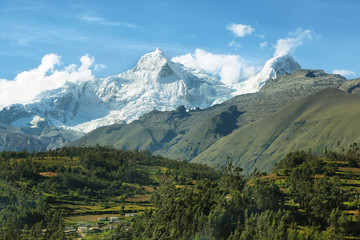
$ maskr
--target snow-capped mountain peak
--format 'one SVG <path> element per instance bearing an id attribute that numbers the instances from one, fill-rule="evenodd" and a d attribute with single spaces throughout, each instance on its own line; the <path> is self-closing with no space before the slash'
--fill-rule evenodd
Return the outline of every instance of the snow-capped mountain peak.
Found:
<path id="1" fill-rule="evenodd" d="M 184 69 L 182 69 L 171 61 L 159 47 L 153 52 L 147 53 L 140 58 L 136 66 L 132 69 L 124 73 L 117 75 L 122 78 L 129 79 L 133 78 L 134 80 L 139 81 L 145 83 L 149 83 L 156 84 L 156 83 L 176 81 L 176 80 L 181 79 L 187 82 L 186 72 L 184 75 Z"/>
<path id="2" fill-rule="evenodd" d="M 248 80 L 235 85 L 227 85 L 222 82 L 218 78 L 198 69 L 188 69 L 179 63 L 175 63 L 168 59 L 162 50 L 158 48 L 154 52 L 148 53 L 142 56 L 135 67 L 117 75 L 75 83 L 69 83 L 60 88 L 43 92 L 31 104 L 10 106 L 0 111 L 0 123 L 16 127 L 38 139 L 45 139 L 47 148 L 59 146 L 79 135 L 86 133 L 99 127 L 121 122 L 130 122 L 155 109 L 162 111 L 175 109 L 183 104 L 187 109 L 199 107 L 204 108 L 225 101 L 238 94 L 258 91 L 263 83 L 271 77 L 275 78 L 284 73 L 290 73 L 300 67 L 292 57 L 287 54 L 273 58 L 267 61 L 262 71 Z"/>
<path id="3" fill-rule="evenodd" d="M 276 78 L 280 76 L 285 73 L 292 73 L 294 70 L 302 68 L 301 67 L 294 59 L 289 53 L 285 53 L 281 55 L 279 55 L 270 59 L 265 63 L 264 67 L 259 76 L 261 80 L 260 85 L 262 85 L 265 81 L 271 77 L 272 78 Z"/>
<path id="4" fill-rule="evenodd" d="M 142 56 L 135 67 L 127 71 L 114 76 L 110 76 L 102 79 L 94 79 L 77 84 L 71 82 L 60 88 L 41 93 L 33 102 L 24 106 L 29 112 L 26 119 L 21 117 L 13 121 L 17 127 L 30 128 L 35 125 L 33 119 L 40 119 L 59 129 L 68 129 L 83 133 L 88 132 L 98 127 L 125 121 L 130 122 L 137 119 L 144 114 L 153 110 L 172 110 L 183 104 L 187 108 L 193 108 L 197 107 L 204 108 L 229 99 L 234 90 L 224 86 L 221 82 L 206 74 L 196 75 L 188 71 L 181 64 L 175 64 L 167 58 L 163 51 L 158 48 L 154 52 L 148 53 Z"/>
<path id="5" fill-rule="evenodd" d="M 144 55 L 140 58 L 136 66 L 133 70 L 136 71 L 152 71 L 161 70 L 168 62 L 168 60 L 163 51 L 159 48 L 158 48 L 153 52 L 151 52 Z"/>
<path id="6" fill-rule="evenodd" d="M 285 54 L 278 55 L 266 61 L 262 70 L 257 74 L 246 81 L 233 87 L 237 89 L 235 94 L 238 95 L 246 93 L 251 93 L 259 91 L 262 86 L 268 79 L 272 78 L 274 79 L 286 73 L 290 74 L 294 72 L 296 69 L 300 69 L 301 67 L 294 59 L 289 53 L 283 53 Z"/>

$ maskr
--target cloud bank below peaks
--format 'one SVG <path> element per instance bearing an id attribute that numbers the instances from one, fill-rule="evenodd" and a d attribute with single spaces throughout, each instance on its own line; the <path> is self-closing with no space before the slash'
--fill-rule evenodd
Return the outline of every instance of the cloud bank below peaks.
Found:
<path id="1" fill-rule="evenodd" d="M 189 53 L 184 55 L 172 58 L 172 61 L 180 63 L 184 65 L 185 67 L 193 69 L 201 69 L 213 75 L 219 76 L 221 81 L 226 85 L 230 85 L 238 83 L 246 80 L 250 77 L 256 74 L 259 69 L 254 66 L 249 65 L 249 63 L 238 55 L 233 55 L 213 54 L 201 49 L 196 49 L 194 54 Z"/>
<path id="2" fill-rule="evenodd" d="M 295 32 L 289 33 L 288 37 L 281 39 L 278 40 L 274 48 L 275 48 L 275 53 L 274 55 L 275 57 L 286 54 L 286 53 L 290 53 L 300 46 L 307 42 L 312 40 L 315 35 L 313 31 L 308 29 L 304 30 L 302 28 L 298 28 Z"/>
<path id="3" fill-rule="evenodd" d="M 340 69 L 336 69 L 331 73 L 335 74 L 339 74 L 343 76 L 350 76 L 355 75 L 355 72 L 351 70 Z"/>
<path id="4" fill-rule="evenodd" d="M 61 57 L 55 54 L 48 54 L 43 57 L 40 65 L 36 68 L 19 73 L 13 80 L 0 79 L 0 106 L 5 106 L 16 103 L 20 103 L 25 104 L 30 102 L 40 93 L 44 91 L 58 88 L 63 86 L 67 82 L 79 83 L 83 81 L 90 80 L 94 78 L 91 68 L 94 64 L 94 58 L 87 55 L 82 56 L 80 59 L 81 65 L 71 64 L 61 69 L 55 69 L 61 64 Z M 95 64 L 94 68 L 97 68 Z"/>

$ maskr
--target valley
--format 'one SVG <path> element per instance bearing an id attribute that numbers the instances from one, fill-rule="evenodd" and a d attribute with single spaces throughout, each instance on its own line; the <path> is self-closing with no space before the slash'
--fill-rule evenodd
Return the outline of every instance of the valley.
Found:
<path id="1" fill-rule="evenodd" d="M 240 240 L 360 240 L 360 96 L 359 43 L 360 1 L 305 0 L 301 1 L 235 1 L 163 1 L 106 1 L 84 0 L 71 1 L 17 0 L 0 1 L 0 238 L 6 240 Z"/>

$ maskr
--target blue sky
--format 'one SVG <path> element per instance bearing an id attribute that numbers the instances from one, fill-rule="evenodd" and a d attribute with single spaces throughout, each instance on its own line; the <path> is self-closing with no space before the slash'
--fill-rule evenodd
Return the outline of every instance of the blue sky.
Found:
<path id="1" fill-rule="evenodd" d="M 289 48 L 293 56 L 303 68 L 323 69 L 331 74 L 335 69 L 346 70 L 348 80 L 360 76 L 359 60 L 360 56 L 360 1 L 354 0 L 333 1 L 333 0 L 272 1 L 262 0 L 241 1 L 233 0 L 184 0 L 180 1 L 166 0 L 140 0 L 99 1 L 88 0 L 84 1 L 26 0 L 0 0 L 0 79 L 13 80 L 19 73 L 38 67 L 46 54 L 55 54 L 62 58 L 55 65 L 60 69 L 74 63 L 80 66 L 80 57 L 88 54 L 91 59 L 93 75 L 99 77 L 116 74 L 133 67 L 142 54 L 153 51 L 160 46 L 169 57 L 173 57 L 189 53 L 194 54 L 197 48 L 216 55 L 237 55 L 251 66 L 262 66 L 266 60 L 274 56 L 275 48 L 281 39 L 296 39 Z M 248 27 L 248 32 L 242 36 L 231 28 L 231 24 Z M 297 39 L 303 32 L 308 32 L 302 39 Z"/>

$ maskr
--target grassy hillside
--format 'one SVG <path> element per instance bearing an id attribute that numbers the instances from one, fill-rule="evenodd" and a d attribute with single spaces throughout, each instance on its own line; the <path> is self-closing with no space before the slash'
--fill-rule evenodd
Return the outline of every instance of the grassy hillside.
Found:
<path id="1" fill-rule="evenodd" d="M 243 168 L 247 174 L 255 168 L 263 170 L 270 171 L 274 163 L 275 163 L 288 152 L 294 149 L 303 149 L 307 150 L 311 149 L 313 152 L 320 153 L 326 148 L 333 149 L 338 141 L 346 146 L 354 142 L 358 142 L 360 135 L 360 128 L 358 127 L 360 123 L 360 95 L 348 94 L 336 89 L 327 89 L 299 100 L 289 105 L 270 116 L 248 125 L 221 139 L 193 160 L 193 162 L 200 163 L 205 163 L 213 166 L 225 164 L 227 157 L 237 165 Z"/>
<path id="2" fill-rule="evenodd" d="M 161 147 L 163 143 L 169 139 L 173 138 L 175 134 L 171 129 L 151 127 L 147 127 L 143 126 L 140 122 L 136 121 L 128 125 L 123 125 L 119 124 L 115 125 L 102 127 L 84 136 L 83 138 L 74 141 L 69 145 L 75 146 L 88 145 L 93 146 L 97 144 L 104 146 L 111 145 L 119 149 L 128 150 L 147 150 L 152 152 L 156 152 Z"/>
<path id="3" fill-rule="evenodd" d="M 238 117 L 244 113 L 238 111 L 236 106 L 231 106 L 228 110 L 214 116 L 210 118 L 206 119 L 195 126 L 186 133 L 176 144 L 177 145 L 171 147 L 169 151 L 166 155 L 174 159 L 182 159 L 187 156 L 191 159 L 195 157 L 206 149 L 219 139 L 229 134 L 234 130 L 238 128 L 237 121 Z"/>

